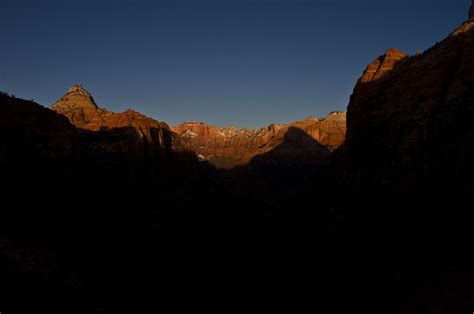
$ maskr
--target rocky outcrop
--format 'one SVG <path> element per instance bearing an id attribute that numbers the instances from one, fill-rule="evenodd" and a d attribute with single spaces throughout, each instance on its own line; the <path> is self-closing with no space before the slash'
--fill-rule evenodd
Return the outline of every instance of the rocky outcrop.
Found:
<path id="1" fill-rule="evenodd" d="M 357 84 L 362 84 L 381 79 L 385 74 L 392 72 L 397 64 L 406 57 L 405 53 L 394 48 L 390 48 L 381 56 L 376 59 L 370 64 L 368 66 L 359 80 Z"/>
<path id="2" fill-rule="evenodd" d="M 75 125 L 82 128 L 82 127 L 86 126 L 95 115 L 96 111 L 99 109 L 90 93 L 87 92 L 81 85 L 77 84 L 70 88 L 67 93 L 56 102 L 52 107 L 53 110 L 68 117 L 71 122 Z"/>
<path id="3" fill-rule="evenodd" d="M 398 51 L 391 49 L 368 66 L 355 88 L 348 107 L 348 126 L 346 142 L 337 155 L 345 159 L 347 169 L 353 178 L 378 184 L 383 183 L 408 187 L 413 186 L 420 186 L 425 182 L 438 182 L 470 180 L 474 177 L 474 168 L 470 162 L 474 157 L 474 78 L 472 74 L 474 70 L 474 20 L 469 20 L 456 29 L 449 37 L 423 53 L 409 57 Z"/>
<path id="4" fill-rule="evenodd" d="M 172 128 L 186 144 L 188 148 L 196 153 L 200 159 L 208 161 L 217 168 L 227 169 L 248 164 L 255 156 L 268 153 L 285 142 L 298 142 L 299 138 L 294 138 L 294 134 L 299 132 L 290 132 L 291 129 L 298 129 L 322 148 L 319 154 L 314 152 L 315 145 L 306 145 L 302 142 L 297 146 L 283 145 L 292 151 L 285 152 L 286 158 L 281 159 L 281 163 L 289 163 L 294 156 L 304 154 L 306 161 L 326 159 L 329 151 L 333 150 L 342 144 L 345 138 L 346 120 L 345 112 L 334 112 L 323 119 L 319 120 L 313 117 L 309 117 L 304 120 L 285 125 L 279 124 L 273 124 L 267 127 L 256 130 L 243 129 L 239 130 L 233 127 L 220 128 L 199 122 L 187 122 Z M 304 161 L 299 159 L 300 163 Z"/>
<path id="5" fill-rule="evenodd" d="M 98 107 L 90 93 L 85 90 L 81 85 L 78 84 L 73 87 L 51 107 L 55 111 L 67 117 L 72 124 L 82 129 L 94 131 L 99 131 L 103 129 L 109 129 L 125 127 L 132 127 L 136 129 L 139 135 L 151 140 L 151 134 L 150 130 L 153 128 L 160 129 L 169 129 L 166 123 L 157 121 L 149 117 L 147 117 L 133 110 L 129 109 L 121 113 L 114 113 L 105 109 Z"/>
<path id="6" fill-rule="evenodd" d="M 183 151 L 177 140 L 173 147 L 173 134 L 166 123 L 157 121 L 130 109 L 120 113 L 115 113 L 98 107 L 90 93 L 85 90 L 81 85 L 75 85 L 51 107 L 55 111 L 65 116 L 79 129 L 88 132 L 86 153 L 91 154 L 95 152 L 123 155 L 127 158 L 152 160 L 157 158 L 162 159 L 171 159 L 175 157 L 169 155 L 175 153 L 179 154 L 182 152 L 187 156 L 191 155 Z"/>

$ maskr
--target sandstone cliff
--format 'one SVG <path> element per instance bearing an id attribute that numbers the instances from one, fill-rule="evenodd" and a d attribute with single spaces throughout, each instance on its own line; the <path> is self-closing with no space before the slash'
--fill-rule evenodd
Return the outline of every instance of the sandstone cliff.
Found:
<path id="1" fill-rule="evenodd" d="M 75 85 L 51 107 L 55 111 L 69 118 L 72 124 L 76 125 L 78 128 L 95 131 L 99 131 L 105 129 L 117 128 L 130 126 L 135 128 L 140 136 L 152 139 L 150 129 L 154 128 L 161 129 L 169 129 L 166 123 L 157 121 L 130 109 L 121 113 L 114 113 L 102 108 L 99 108 L 90 94 L 80 85 Z"/>
<path id="2" fill-rule="evenodd" d="M 178 139 L 174 140 L 174 134 L 166 123 L 157 121 L 130 109 L 120 113 L 114 113 L 97 106 L 92 96 L 80 85 L 75 85 L 51 107 L 55 111 L 67 117 L 78 129 L 86 132 L 90 136 L 84 136 L 89 140 L 87 153 L 104 152 L 126 155 L 133 159 L 150 160 L 157 159 L 190 159 L 190 165 L 194 163 L 191 153 L 183 151 Z"/>
<path id="3" fill-rule="evenodd" d="M 89 93 L 80 85 L 76 85 L 69 89 L 67 93 L 56 102 L 52 107 L 53 110 L 68 117 L 71 122 L 72 123 L 79 127 L 87 126 L 88 124 L 95 115 L 96 111 L 99 109 L 90 93 Z"/>
<path id="4" fill-rule="evenodd" d="M 474 172 L 471 161 L 474 156 L 474 76 L 474 21 L 470 20 L 462 24 L 447 38 L 421 54 L 409 57 L 399 51 L 391 49 L 368 66 L 355 88 L 348 107 L 348 123 L 347 138 L 338 156 L 344 156 L 351 177 L 369 182 L 393 184 L 403 186 L 419 186 L 425 182 L 431 183 L 457 179 L 472 180 Z"/>
<path id="5" fill-rule="evenodd" d="M 334 170 L 343 169 L 342 181 L 348 190 L 346 197 L 352 208 L 357 209 L 352 226 L 355 243 L 366 243 L 366 261 L 383 256 L 378 266 L 380 270 L 369 269 L 358 281 L 373 282 L 372 286 L 390 296 L 394 305 L 394 313 L 461 313 L 471 308 L 472 282 L 465 278 L 472 278 L 472 254 L 466 250 L 473 236 L 472 228 L 473 214 L 469 204 L 474 193 L 474 63 L 474 20 L 471 19 L 460 26 L 446 38 L 423 53 L 411 57 L 392 48 L 368 66 L 354 89 L 348 108 L 346 141 L 334 154 Z M 391 279 L 380 285 L 380 274 L 389 269 L 394 270 Z M 392 288 L 394 293 L 387 293 Z"/>
<path id="6" fill-rule="evenodd" d="M 194 151 L 201 159 L 208 161 L 216 167 L 227 169 L 248 164 L 254 157 L 268 153 L 279 147 L 280 158 L 278 162 L 283 164 L 293 162 L 297 159 L 301 163 L 325 160 L 329 157 L 329 152 L 340 146 L 343 142 L 345 137 L 346 121 L 345 113 L 339 112 L 333 112 L 323 119 L 319 120 L 313 117 L 309 117 L 305 120 L 283 125 L 279 124 L 273 124 L 267 127 L 256 130 L 243 129 L 239 130 L 233 127 L 220 128 L 199 122 L 187 122 L 171 128 L 177 133 L 190 150 Z M 302 133 L 307 135 L 304 140 L 295 133 Z M 310 141 L 320 145 L 306 145 L 306 141 Z M 290 142 L 295 145 L 281 145 Z M 292 132 L 295 128 L 302 132 Z"/>

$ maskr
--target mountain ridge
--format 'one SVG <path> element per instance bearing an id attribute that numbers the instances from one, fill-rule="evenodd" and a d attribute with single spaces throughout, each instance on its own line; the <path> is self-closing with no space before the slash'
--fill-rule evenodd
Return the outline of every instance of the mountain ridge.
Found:
<path id="1" fill-rule="evenodd" d="M 272 150 L 284 141 L 286 135 L 291 128 L 298 128 L 330 151 L 340 146 L 344 140 L 346 117 L 344 112 L 331 112 L 329 115 L 319 120 L 311 116 L 303 120 L 285 124 L 271 124 L 263 128 L 255 129 L 228 127 L 221 128 L 200 122 L 188 122 L 170 127 L 179 137 L 186 141 L 188 149 L 194 151 L 201 160 L 210 162 L 214 166 L 218 168 L 227 169 L 248 164 L 252 158 Z M 320 162 L 327 159 L 326 153 L 322 156 L 315 156 L 314 162 Z M 291 139 L 297 142 L 298 139 Z M 300 148 L 304 151 L 305 147 Z"/>
<path id="2" fill-rule="evenodd" d="M 78 83 L 72 87 L 58 100 L 50 108 L 65 116 L 77 127 L 81 130 L 98 131 L 106 129 L 133 127 L 142 147 L 138 149 L 137 154 L 142 155 L 153 154 L 165 146 L 171 149 L 185 151 L 193 151 L 200 160 L 208 162 L 218 168 L 227 169 L 248 164 L 253 157 L 266 153 L 282 143 L 289 129 L 295 127 L 306 133 L 325 148 L 314 157 L 314 162 L 318 163 L 328 160 L 327 148 L 329 153 L 341 145 L 345 137 L 346 113 L 334 111 L 320 119 L 310 116 L 303 120 L 285 124 L 271 124 L 265 127 L 256 129 L 242 128 L 238 129 L 233 126 L 219 127 L 198 121 L 189 121 L 182 124 L 170 127 L 165 122 L 161 122 L 130 109 L 120 113 L 114 113 L 98 106 L 90 93 Z M 315 147 L 302 145 L 302 151 L 309 148 L 313 151 Z M 146 151 L 149 143 L 157 149 Z M 292 153 L 288 150 L 286 158 L 291 158 Z M 152 130 L 158 130 L 153 134 Z"/>

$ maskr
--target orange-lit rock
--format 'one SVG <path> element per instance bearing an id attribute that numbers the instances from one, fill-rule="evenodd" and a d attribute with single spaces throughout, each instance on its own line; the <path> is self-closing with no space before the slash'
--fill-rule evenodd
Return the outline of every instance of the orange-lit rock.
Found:
<path id="1" fill-rule="evenodd" d="M 469 20 L 461 25 L 448 37 L 423 53 L 406 58 L 403 53 L 391 49 L 369 66 L 355 87 L 348 109 L 348 127 L 346 141 L 339 156 L 344 156 L 352 176 L 377 183 L 391 183 L 407 187 L 414 185 L 419 186 L 423 183 L 445 182 L 457 178 L 456 182 L 464 182 L 460 178 L 474 178 L 473 168 L 470 162 L 474 157 L 474 20 Z"/>
<path id="2" fill-rule="evenodd" d="M 368 66 L 364 72 L 363 76 L 360 78 L 358 83 L 363 84 L 361 83 L 366 83 L 377 80 L 383 77 L 387 73 L 393 70 L 398 63 L 398 62 L 402 60 L 406 57 L 405 53 L 393 48 L 387 50 L 384 54 L 375 60 L 370 64 Z"/>
<path id="3" fill-rule="evenodd" d="M 81 128 L 85 127 L 95 115 L 97 110 L 99 109 L 95 102 L 93 98 L 81 85 L 77 84 L 68 90 L 68 92 L 55 103 L 52 107 L 53 110 L 64 115 L 68 117 L 71 122 L 75 125 Z"/>
<path id="4" fill-rule="evenodd" d="M 129 109 L 121 113 L 114 113 L 102 108 L 99 108 L 90 94 L 80 85 L 75 85 L 51 107 L 55 111 L 64 115 L 75 125 L 79 128 L 94 131 L 98 131 L 105 128 L 107 129 L 132 126 L 137 129 L 139 135 L 147 138 L 151 137 L 150 129 L 155 128 L 169 129 L 168 125 L 163 122 L 159 122 L 149 117 L 143 115 L 133 110 Z"/>
<path id="5" fill-rule="evenodd" d="M 100 151 L 110 151 L 129 152 L 140 159 L 147 158 L 154 158 L 158 154 L 166 154 L 166 151 L 172 150 L 172 133 L 166 123 L 157 121 L 151 118 L 129 109 L 121 113 L 114 113 L 97 106 L 92 96 L 80 85 L 75 85 L 62 97 L 52 106 L 53 110 L 64 115 L 69 118 L 70 122 L 80 129 L 97 132 L 102 131 L 112 132 L 109 142 L 106 138 L 101 144 L 94 145 Z M 121 136 L 121 141 L 113 141 L 111 140 Z"/>
<path id="6" fill-rule="evenodd" d="M 256 130 L 243 129 L 239 130 L 233 127 L 220 128 L 199 122 L 187 122 L 172 128 L 187 145 L 189 149 L 195 152 L 202 160 L 206 160 L 218 168 L 231 168 L 248 164 L 255 156 L 264 154 L 273 150 L 284 142 L 289 141 L 298 142 L 288 135 L 290 128 L 296 128 L 300 130 L 315 142 L 325 147 L 326 151 L 332 151 L 343 143 L 345 137 L 346 123 L 345 113 L 339 112 L 334 112 L 321 120 L 309 116 L 306 120 L 284 125 L 278 124 L 272 124 L 267 127 Z M 323 158 L 309 149 L 311 145 L 292 146 L 289 150 L 294 149 L 294 156 L 302 152 L 306 152 L 305 156 L 309 159 L 318 159 Z M 291 159 L 293 151 L 287 151 L 288 159 Z"/>

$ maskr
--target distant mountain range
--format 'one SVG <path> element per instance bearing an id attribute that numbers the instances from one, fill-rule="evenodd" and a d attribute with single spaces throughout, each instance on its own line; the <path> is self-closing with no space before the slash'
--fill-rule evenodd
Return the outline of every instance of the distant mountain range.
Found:
<path id="1" fill-rule="evenodd" d="M 193 151 L 203 161 L 207 161 L 218 168 L 229 169 L 247 164 L 256 156 L 272 150 L 286 140 L 292 142 L 294 147 L 287 147 L 285 154 L 281 154 L 278 162 L 287 163 L 302 163 L 327 161 L 329 157 L 329 152 L 340 146 L 344 142 L 346 127 L 346 117 L 344 112 L 334 112 L 323 119 L 319 120 L 313 117 L 286 125 L 273 124 L 265 128 L 254 130 L 243 129 L 239 130 L 232 127 L 220 128 L 199 122 L 188 122 L 171 128 L 166 124 L 140 114 L 130 109 L 122 113 L 113 113 L 97 106 L 92 96 L 80 85 L 75 85 L 51 107 L 55 111 L 67 117 L 72 124 L 81 129 L 95 131 L 128 127 L 132 127 L 141 141 L 155 147 L 153 151 L 144 152 L 143 146 L 137 154 L 142 155 L 148 153 L 153 154 L 161 147 L 174 143 L 174 149 Z M 321 145 L 321 149 L 317 149 L 313 146 L 305 144 L 303 139 L 296 136 L 289 138 L 288 133 L 291 128 L 300 130 Z M 166 137 L 170 137 L 170 141 L 166 142 Z"/>

